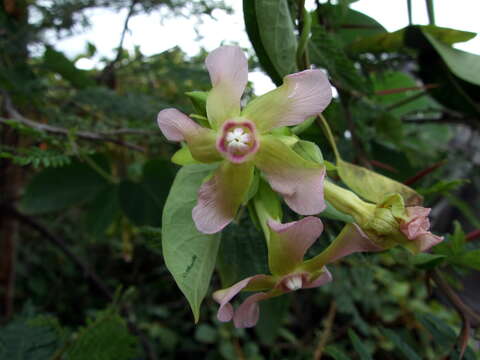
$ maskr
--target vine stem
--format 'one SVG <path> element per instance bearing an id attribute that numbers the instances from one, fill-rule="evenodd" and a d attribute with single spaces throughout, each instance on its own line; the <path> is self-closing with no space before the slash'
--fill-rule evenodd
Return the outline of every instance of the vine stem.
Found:
<path id="1" fill-rule="evenodd" d="M 337 162 L 341 160 L 340 154 L 339 153 L 331 130 L 327 121 L 323 115 L 322 114 L 318 114 L 318 118 L 320 119 L 320 124 L 324 133 L 326 136 L 331 146 L 335 156 Z"/>

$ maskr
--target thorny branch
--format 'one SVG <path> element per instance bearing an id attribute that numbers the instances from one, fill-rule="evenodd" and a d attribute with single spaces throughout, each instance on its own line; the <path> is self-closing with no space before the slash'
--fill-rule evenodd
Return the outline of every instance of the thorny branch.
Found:
<path id="1" fill-rule="evenodd" d="M 315 350 L 313 360 L 321 360 L 322 355 L 325 348 L 331 335 L 334 321 L 335 319 L 337 307 L 335 301 L 332 301 L 328 312 L 327 316 L 324 321 L 324 330 L 320 338 L 317 346 Z"/>
<path id="2" fill-rule="evenodd" d="M 20 114 L 13 105 L 9 95 L 4 91 L 0 90 L 0 93 L 3 98 L 3 105 L 8 115 L 11 119 L 0 117 L 0 123 L 6 123 L 9 121 L 13 120 L 21 124 L 36 130 L 53 134 L 68 136 L 72 133 L 70 130 L 63 128 L 37 122 L 29 119 Z M 140 152 L 146 152 L 146 149 L 140 146 L 112 137 L 110 136 L 125 134 L 145 134 L 145 132 L 141 130 L 129 129 L 121 129 L 96 133 L 94 132 L 80 131 L 74 133 L 76 137 L 86 140 L 92 141 L 109 142 Z"/>

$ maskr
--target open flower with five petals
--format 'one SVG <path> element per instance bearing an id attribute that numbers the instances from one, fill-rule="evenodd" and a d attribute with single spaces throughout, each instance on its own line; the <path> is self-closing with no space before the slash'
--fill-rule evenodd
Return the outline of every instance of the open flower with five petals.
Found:
<path id="1" fill-rule="evenodd" d="M 323 199 L 323 182 L 326 171 L 322 165 L 305 159 L 292 150 L 285 138 L 271 133 L 274 128 L 296 125 L 323 111 L 332 98 L 331 87 L 325 74 L 320 70 L 307 70 L 286 76 L 283 85 L 253 100 L 241 111 L 240 100 L 247 83 L 248 68 L 247 59 L 239 47 L 233 46 L 223 46 L 211 52 L 205 61 L 213 87 L 207 96 L 206 111 L 210 127 L 202 127 L 187 116 L 176 109 L 166 109 L 160 112 L 157 119 L 159 127 L 167 139 L 174 141 L 185 141 L 192 156 L 197 162 L 208 163 L 219 162 L 219 166 L 210 178 L 200 188 L 198 194 L 198 202 L 193 211 L 192 216 L 200 232 L 213 233 L 220 231 L 234 218 L 239 207 L 244 203 L 254 175 L 254 167 L 259 168 L 274 190 L 281 194 L 291 209 L 302 215 L 312 215 L 321 212 L 325 207 Z"/>
<path id="2" fill-rule="evenodd" d="M 268 258 L 271 275 L 259 274 L 244 279 L 228 288 L 216 291 L 213 296 L 220 306 L 217 315 L 218 319 L 223 322 L 227 322 L 233 319 L 234 325 L 238 328 L 250 327 L 255 326 L 259 318 L 259 307 L 258 302 L 287 293 L 303 289 L 314 288 L 324 285 L 332 280 L 330 272 L 323 266 L 316 268 L 312 266 L 305 268 L 303 259 L 306 252 L 320 235 L 323 230 L 322 222 L 318 218 L 309 216 L 295 222 L 283 224 L 270 219 L 268 225 L 271 231 L 268 242 Z M 254 295 L 250 295 L 235 311 L 230 302 L 241 290 L 248 291 L 257 291 Z"/>

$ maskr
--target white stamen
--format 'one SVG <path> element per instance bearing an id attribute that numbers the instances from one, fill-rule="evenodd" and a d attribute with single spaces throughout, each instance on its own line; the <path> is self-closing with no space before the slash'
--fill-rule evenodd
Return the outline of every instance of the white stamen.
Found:
<path id="1" fill-rule="evenodd" d="M 250 140 L 250 135 L 247 133 L 241 128 L 236 128 L 232 131 L 229 131 L 226 136 L 227 145 L 228 147 L 233 149 L 234 150 L 238 150 L 242 151 L 248 149 L 249 145 L 248 143 Z"/>
<path id="2" fill-rule="evenodd" d="M 290 278 L 286 281 L 285 285 L 289 290 L 294 291 L 299 289 L 302 288 L 303 283 L 302 281 L 302 277 L 300 276 L 295 276 Z"/>

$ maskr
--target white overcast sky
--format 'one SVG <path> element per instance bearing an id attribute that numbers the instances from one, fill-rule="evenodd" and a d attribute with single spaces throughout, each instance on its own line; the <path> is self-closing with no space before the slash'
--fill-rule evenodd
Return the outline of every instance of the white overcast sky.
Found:
<path id="1" fill-rule="evenodd" d="M 220 10 L 213 11 L 216 20 L 204 16 L 202 24 L 197 27 L 203 39 L 198 39 L 194 29 L 195 19 L 179 18 L 163 20 L 157 11 L 147 15 L 138 15 L 130 19 L 129 28 L 124 44 L 125 49 L 132 49 L 136 44 L 146 56 L 158 53 L 178 45 L 189 55 L 196 55 L 201 47 L 211 51 L 223 43 L 236 43 L 245 48 L 251 47 L 244 27 L 241 0 L 224 0 L 235 10 L 231 16 Z M 72 57 L 84 52 L 88 40 L 97 47 L 97 60 L 102 57 L 114 57 L 113 49 L 117 47 L 127 11 L 115 12 L 103 9 L 93 9 L 88 14 L 92 25 L 89 30 L 81 34 L 56 42 L 55 47 Z M 449 27 L 467 31 L 480 32 L 480 0 L 435 0 L 435 17 L 437 26 Z M 406 0 L 360 0 L 351 5 L 353 9 L 360 11 L 372 17 L 382 24 L 389 31 L 395 31 L 408 25 Z M 425 0 L 413 0 L 413 20 L 415 24 L 428 24 Z M 273 88 L 271 81 L 261 72 L 250 73 L 250 80 L 254 81 L 256 92 L 260 94 Z M 468 42 L 456 45 L 460 49 L 480 55 L 480 35 Z M 95 62 L 85 59 L 77 60 L 77 66 L 88 69 L 95 66 Z M 306 0 L 307 7 L 313 8 L 314 0 Z"/>

